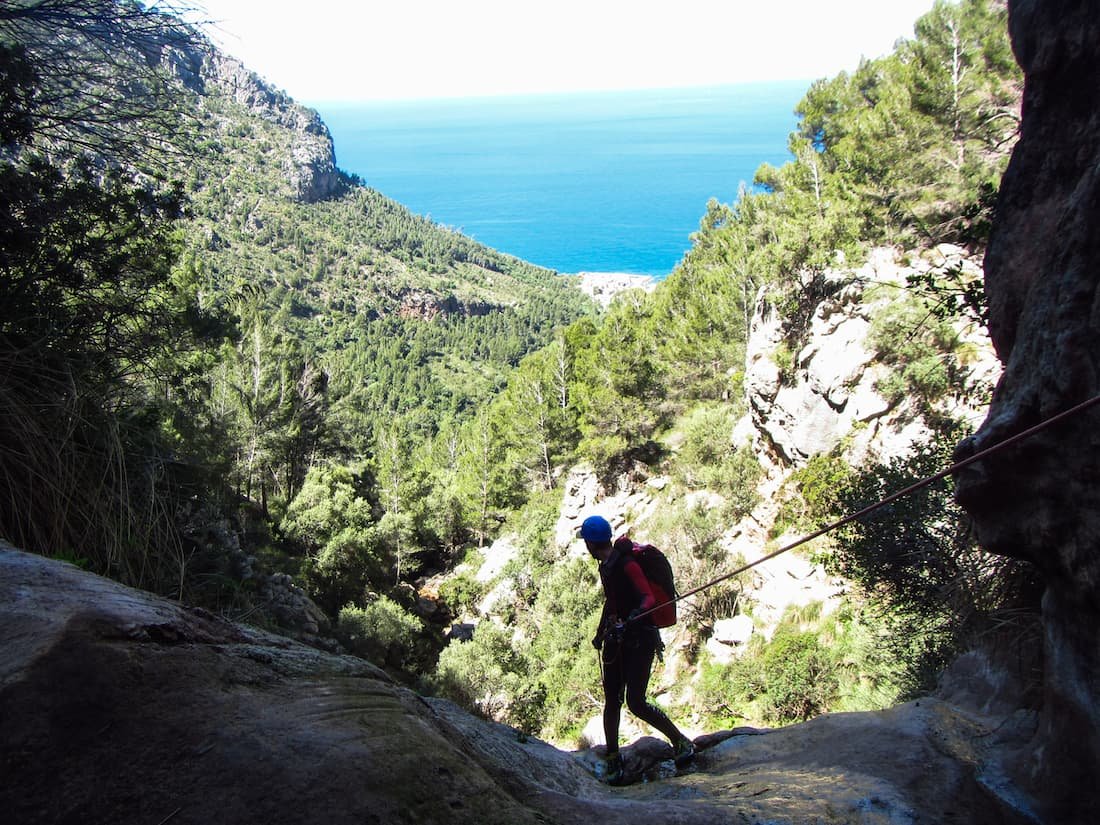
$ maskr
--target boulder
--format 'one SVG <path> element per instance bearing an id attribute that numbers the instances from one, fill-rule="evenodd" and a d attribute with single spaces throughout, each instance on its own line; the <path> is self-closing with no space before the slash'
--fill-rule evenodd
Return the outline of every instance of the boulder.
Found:
<path id="1" fill-rule="evenodd" d="M 754 631 L 754 623 L 751 617 L 743 614 L 731 618 L 719 620 L 715 622 L 711 638 L 724 645 L 733 646 L 747 644 Z"/>
<path id="2" fill-rule="evenodd" d="M 0 709 L 0 764 L 5 765 L 0 802 L 6 821 L 22 823 L 73 823 L 348 822 L 543 822 L 532 807 L 512 797 L 463 747 L 447 719 L 365 660 L 329 654 L 148 595 L 59 563 L 20 552 L 0 543 Z"/>

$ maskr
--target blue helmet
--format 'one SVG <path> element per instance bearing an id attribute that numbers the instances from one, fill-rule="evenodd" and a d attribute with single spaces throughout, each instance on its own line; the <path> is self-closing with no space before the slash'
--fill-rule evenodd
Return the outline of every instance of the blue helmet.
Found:
<path id="1" fill-rule="evenodd" d="M 597 543 L 610 542 L 612 538 L 612 529 L 610 523 L 604 518 L 598 515 L 594 515 L 585 519 L 582 524 L 580 530 L 580 537 L 587 542 L 592 543 Z"/>

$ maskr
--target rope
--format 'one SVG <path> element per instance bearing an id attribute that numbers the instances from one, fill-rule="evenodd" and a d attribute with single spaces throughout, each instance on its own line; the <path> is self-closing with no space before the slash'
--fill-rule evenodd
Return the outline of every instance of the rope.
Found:
<path id="1" fill-rule="evenodd" d="M 790 543 L 767 555 L 653 607 L 629 620 L 636 621 L 662 608 L 710 588 L 823 535 L 859 519 L 968 466 L 1012 445 L 1028 438 L 1049 427 L 1100 403 L 1100 395 L 1097 395 L 987 448 L 932 475 L 921 479 L 906 487 L 854 513 L 850 514 Z"/>

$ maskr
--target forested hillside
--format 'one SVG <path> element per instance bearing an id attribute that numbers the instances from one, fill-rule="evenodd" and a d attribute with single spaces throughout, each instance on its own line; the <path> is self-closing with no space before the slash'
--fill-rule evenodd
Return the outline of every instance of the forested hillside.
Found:
<path id="1" fill-rule="evenodd" d="M 171 17 L 128 4 L 33 0 L 2 4 L 0 34 L 5 51 L 6 243 L 4 357 L 14 363 L 7 375 L 4 534 L 24 547 L 69 557 L 133 584 L 247 611 L 257 596 L 247 576 L 257 552 L 292 573 L 320 547 L 280 524 L 311 468 L 348 467 L 372 537 L 356 534 L 357 552 L 375 557 L 385 585 L 396 583 L 405 547 L 445 552 L 487 518 L 474 514 L 452 529 L 448 507 L 472 514 L 484 510 L 468 483 L 465 495 L 436 506 L 438 528 L 421 513 L 405 513 L 399 493 L 381 479 L 434 472 L 437 433 L 454 436 L 524 355 L 550 341 L 554 330 L 594 308 L 573 284 L 414 215 L 335 169 L 327 130 L 317 117 L 213 49 L 200 34 Z M 478 464 L 466 443 L 452 461 Z"/>
<path id="2" fill-rule="evenodd" d="M 594 631 L 599 595 L 591 563 L 567 554 L 554 537 L 565 478 L 552 470 L 580 460 L 602 477 L 602 497 L 651 479 L 661 485 L 644 512 L 625 513 L 626 522 L 672 554 L 685 591 L 748 560 L 731 551 L 731 540 L 772 506 L 772 537 L 823 525 L 947 464 L 953 447 L 992 388 L 973 381 L 974 335 L 984 339 L 985 302 L 975 269 L 942 259 L 944 244 L 979 262 L 989 230 L 993 196 L 1016 136 L 1021 80 L 1009 48 L 1003 3 L 938 3 L 891 56 L 863 63 L 855 72 L 815 82 L 798 107 L 789 163 L 758 170 L 755 188 L 733 204 L 710 203 L 684 261 L 653 293 L 623 295 L 600 321 L 578 321 L 549 349 L 526 358 L 487 414 L 496 424 L 500 489 L 543 456 L 550 458 L 525 506 L 507 525 L 518 549 L 503 572 L 486 582 L 476 579 L 480 555 L 443 592 L 471 615 L 510 592 L 492 612 L 507 628 L 480 621 L 472 642 L 446 649 L 435 677 L 446 691 L 500 718 L 568 740 L 599 709 L 587 693 L 598 680 L 595 662 L 583 654 Z M 878 707 L 930 689 L 945 663 L 1006 614 L 1027 634 L 1035 605 L 1029 570 L 995 561 L 975 547 L 946 481 L 874 521 L 814 546 L 811 559 L 850 581 L 851 598 L 827 618 L 814 606 L 790 614 L 766 640 L 756 636 L 746 655 L 722 665 L 701 650 L 716 621 L 744 611 L 747 582 L 728 581 L 690 600 L 677 640 L 696 679 L 669 698 L 680 717 L 719 727 L 746 718 L 774 723 L 806 718 L 824 710 Z M 872 248 L 886 246 L 900 266 L 936 258 L 936 266 L 910 266 L 908 281 L 866 289 L 866 308 L 853 310 L 871 327 L 867 340 L 882 376 L 874 387 L 886 410 L 899 411 L 898 426 L 926 434 L 902 454 L 854 467 L 846 448 L 870 425 L 859 421 L 835 449 L 793 464 L 773 446 L 744 441 L 738 422 L 765 412 L 746 405 L 746 346 L 754 317 L 775 317 L 780 339 L 770 354 L 780 387 L 796 382 L 814 318 L 825 304 L 844 305 L 865 292 L 863 263 Z M 756 547 L 757 557 L 778 544 Z"/>
<path id="3" fill-rule="evenodd" d="M 429 690 L 444 692 L 527 730 L 560 737 L 575 734 L 591 710 L 596 661 L 586 655 L 598 594 L 591 564 L 565 556 L 552 539 L 571 468 L 589 465 L 608 491 L 659 476 L 669 482 L 660 516 L 645 524 L 650 540 L 674 549 L 686 585 L 697 584 L 733 562 L 720 537 L 756 507 L 766 458 L 732 435 L 746 411 L 746 348 L 754 315 L 765 304 L 781 320 L 782 340 L 772 356 L 782 381 L 792 382 L 816 306 L 848 285 L 872 246 L 892 246 L 900 259 L 949 242 L 979 256 L 987 238 L 992 198 L 1017 131 L 1020 78 L 1009 49 L 1002 2 L 938 2 L 894 53 L 810 86 L 792 121 L 790 163 L 759 169 L 755 187 L 733 204 L 700 204 L 701 225 L 683 262 L 653 293 L 630 292 L 601 314 L 571 283 L 417 217 L 335 169 L 324 124 L 168 17 L 126 3 L 26 0 L 0 4 L 3 245 L 0 351 L 1 536 L 30 550 L 64 557 L 134 584 L 224 612 L 317 635 L 328 619 L 341 643 Z M 730 667 L 713 666 L 702 654 L 702 630 L 737 608 L 736 582 L 694 602 L 687 649 L 702 680 L 695 706 L 677 709 L 704 721 L 748 715 L 781 722 L 854 702 L 840 684 L 882 684 L 873 701 L 889 701 L 910 691 L 1016 592 L 978 561 L 980 593 L 964 604 L 940 586 L 977 550 L 928 537 L 930 558 L 946 552 L 953 564 L 931 565 L 912 578 L 884 575 L 860 561 L 889 543 L 890 524 L 823 549 L 880 607 L 874 624 L 860 601 L 823 636 L 806 633 L 797 617 L 775 644 Z M 956 324 L 985 317 L 980 282 L 961 267 L 915 277 L 875 319 L 876 356 L 892 373 L 880 394 L 913 410 L 931 437 L 908 463 L 852 468 L 841 454 L 811 458 L 783 491 L 786 526 L 809 526 L 858 505 L 871 492 L 944 456 L 961 432 L 951 401 L 969 392 Z M 472 573 L 485 547 L 502 534 L 516 542 L 504 622 L 481 621 L 470 642 L 444 647 L 444 629 L 487 594 Z M 954 538 L 963 533 L 942 489 L 915 516 Z M 883 655 L 882 639 L 917 618 L 926 634 Z M 299 618 L 302 590 L 326 612 L 302 625 Z M 793 661 L 777 683 L 760 674 Z"/>

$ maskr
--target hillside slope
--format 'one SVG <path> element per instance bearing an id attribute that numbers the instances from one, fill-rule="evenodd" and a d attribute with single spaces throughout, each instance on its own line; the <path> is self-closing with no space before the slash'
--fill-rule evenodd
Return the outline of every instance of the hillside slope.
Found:
<path id="1" fill-rule="evenodd" d="M 235 316 L 243 333 L 248 312 L 257 311 L 301 342 L 308 356 L 325 362 L 332 404 L 355 396 L 368 428 L 375 417 L 412 408 L 437 421 L 442 406 L 461 411 L 487 396 L 524 354 L 548 343 L 552 330 L 593 309 L 576 281 L 500 253 L 413 213 L 338 170 L 330 134 L 317 115 L 271 87 L 236 61 L 209 47 L 186 49 L 172 64 L 189 68 L 179 76 L 198 109 L 185 148 L 194 155 L 181 171 L 191 201 L 184 262 L 194 270 L 206 310 Z M 422 335 L 432 340 L 414 356 L 388 355 L 392 371 L 414 375 L 418 398 L 402 392 L 375 392 L 366 401 L 358 390 L 370 381 L 352 372 L 379 358 L 378 349 L 394 338 L 413 340 Z M 358 452 L 368 448 L 370 437 L 356 438 Z M 428 321 L 436 324 L 434 333 L 423 330 Z"/>

